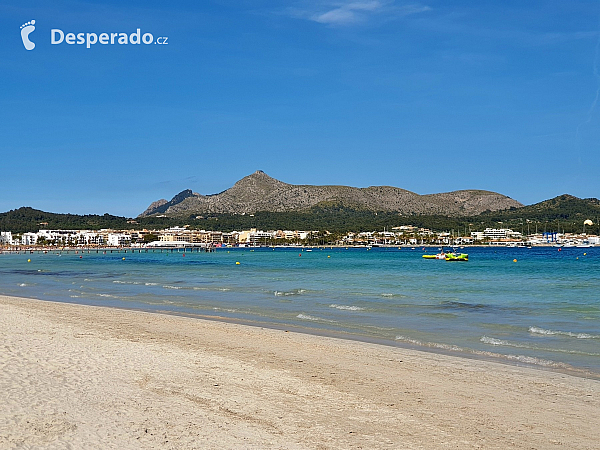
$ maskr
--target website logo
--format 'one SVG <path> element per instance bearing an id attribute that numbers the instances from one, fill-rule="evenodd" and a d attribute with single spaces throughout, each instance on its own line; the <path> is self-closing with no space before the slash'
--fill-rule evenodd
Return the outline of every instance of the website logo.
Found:
<path id="1" fill-rule="evenodd" d="M 29 36 L 35 29 L 35 20 L 31 20 L 31 21 L 21 25 L 21 36 L 24 46 L 26 50 L 33 50 L 36 44 L 29 40 Z"/>
<path id="2" fill-rule="evenodd" d="M 64 43 L 70 45 L 77 44 L 81 45 L 85 44 L 88 49 L 95 44 L 108 45 L 147 44 L 153 44 L 168 45 L 168 37 L 162 36 L 155 38 L 153 34 L 148 32 L 142 34 L 141 29 L 137 28 L 135 32 L 131 33 L 119 32 L 104 32 L 99 34 L 95 33 L 83 33 L 65 32 L 60 29 L 51 29 L 51 45 L 58 45 Z"/>

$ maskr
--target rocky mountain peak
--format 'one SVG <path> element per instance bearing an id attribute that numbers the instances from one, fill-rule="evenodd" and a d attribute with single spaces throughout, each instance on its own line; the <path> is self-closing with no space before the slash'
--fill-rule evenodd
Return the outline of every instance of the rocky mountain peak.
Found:
<path id="1" fill-rule="evenodd" d="M 277 189 L 289 185 L 271 177 L 261 170 L 259 170 L 243 178 L 234 184 L 234 186 L 226 191 L 225 192 L 230 194 L 239 193 L 243 191 L 247 191 L 247 193 L 256 194 L 263 194 L 265 195 Z"/>
<path id="2" fill-rule="evenodd" d="M 421 195 L 398 188 L 387 186 L 374 186 L 367 188 L 358 188 L 346 186 L 328 186 L 296 185 L 288 184 L 271 177 L 261 170 L 258 170 L 236 182 L 232 187 L 218 194 L 204 196 L 193 193 L 190 189 L 181 192 L 168 202 L 162 200 L 151 205 L 141 216 L 164 214 L 173 216 L 212 213 L 236 214 L 263 211 L 279 212 L 294 211 L 303 211 L 318 205 L 334 202 L 358 209 L 373 211 L 396 211 L 403 214 L 427 214 L 464 216 L 475 215 L 487 210 L 494 211 L 524 206 L 518 202 L 498 193 L 476 190 L 459 191 L 439 194 Z"/>

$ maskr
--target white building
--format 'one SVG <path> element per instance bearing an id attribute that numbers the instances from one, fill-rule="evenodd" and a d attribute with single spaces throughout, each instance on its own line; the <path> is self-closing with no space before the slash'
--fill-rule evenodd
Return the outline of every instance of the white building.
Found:
<path id="1" fill-rule="evenodd" d="M 109 246 L 117 246 L 115 247 L 129 245 L 131 242 L 131 236 L 127 234 L 121 233 L 109 233 L 108 235 L 107 242 Z"/>
<path id="2" fill-rule="evenodd" d="M 33 233 L 29 232 L 30 233 L 23 233 L 21 237 L 21 244 L 24 245 L 35 245 L 38 239 L 38 237 L 37 233 Z"/>
<path id="3" fill-rule="evenodd" d="M 471 232 L 471 237 L 473 240 L 480 241 L 484 240 L 485 238 L 484 232 Z"/>
<path id="4" fill-rule="evenodd" d="M 502 239 L 515 238 L 519 238 L 522 236 L 521 233 L 514 231 L 510 229 L 502 229 L 486 228 L 483 233 L 484 237 L 493 240 Z"/>
<path id="5" fill-rule="evenodd" d="M 7 245 L 12 245 L 13 243 L 12 232 L 8 231 L 6 232 L 0 232 L 0 244 Z"/>
<path id="6" fill-rule="evenodd" d="M 267 232 L 260 230 L 254 229 L 249 230 L 245 230 L 240 233 L 238 237 L 239 244 L 248 244 L 255 245 L 273 238 L 276 236 L 276 232 Z"/>
<path id="7" fill-rule="evenodd" d="M 90 231 L 83 231 L 78 234 L 77 239 L 78 244 L 92 245 L 103 245 L 105 240 L 102 234 Z"/>
<path id="8" fill-rule="evenodd" d="M 53 243 L 57 245 L 63 245 L 70 244 L 78 242 L 78 235 L 80 232 L 76 230 L 40 230 L 36 233 L 39 239 L 43 238 L 47 243 Z"/>

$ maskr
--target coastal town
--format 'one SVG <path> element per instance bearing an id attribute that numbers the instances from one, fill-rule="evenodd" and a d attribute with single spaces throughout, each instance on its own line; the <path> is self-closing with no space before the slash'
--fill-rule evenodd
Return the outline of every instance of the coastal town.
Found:
<path id="1" fill-rule="evenodd" d="M 487 228 L 482 231 L 455 231 L 437 232 L 427 229 L 409 225 L 405 225 L 381 231 L 359 232 L 349 232 L 343 235 L 335 235 L 327 231 L 271 230 L 265 231 L 253 228 L 247 230 L 227 232 L 200 230 L 193 229 L 188 226 L 174 227 L 158 230 L 124 230 L 102 229 L 98 231 L 88 230 L 57 230 L 41 229 L 37 232 L 29 232 L 18 234 L 7 231 L 0 231 L 0 247 L 4 250 L 30 248 L 121 248 L 125 247 L 140 248 L 203 248 L 281 246 L 390 246 L 441 245 L 457 246 L 470 245 L 489 245 L 513 247 L 549 246 L 566 247 L 592 247 L 600 244 L 600 237 L 596 235 L 552 232 L 523 233 L 506 228 Z"/>

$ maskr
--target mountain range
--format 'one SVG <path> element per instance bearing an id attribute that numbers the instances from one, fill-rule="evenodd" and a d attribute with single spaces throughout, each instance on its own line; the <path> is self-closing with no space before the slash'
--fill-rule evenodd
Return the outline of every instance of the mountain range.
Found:
<path id="1" fill-rule="evenodd" d="M 421 195 L 400 188 L 387 186 L 374 186 L 363 188 L 344 186 L 333 186 L 295 185 L 286 183 L 273 178 L 259 170 L 235 183 L 232 187 L 220 193 L 212 195 L 202 195 L 185 189 L 170 200 L 162 199 L 154 202 L 138 217 L 158 216 L 177 217 L 198 214 L 251 214 L 262 211 L 269 212 L 283 212 L 306 211 L 314 207 L 336 205 L 357 210 L 395 212 L 408 215 L 421 214 L 451 216 L 474 216 L 487 211 L 498 211 L 523 207 L 519 202 L 499 193 L 481 190 L 463 190 L 444 193 Z"/>
<path id="2" fill-rule="evenodd" d="M 194 214 L 167 216 L 159 211 L 153 215 L 134 219 L 107 214 L 97 215 L 58 214 L 24 207 L 0 213 L 0 231 L 11 231 L 15 233 L 36 232 L 40 229 L 87 229 L 96 230 L 104 228 L 121 229 L 145 229 L 154 230 L 189 225 L 199 229 L 229 231 L 253 228 L 270 229 L 281 229 L 326 230 L 337 233 L 352 231 L 370 231 L 404 225 L 411 225 L 441 231 L 470 227 L 480 231 L 488 227 L 501 227 L 519 230 L 541 230 L 571 232 L 583 232 L 583 221 L 590 219 L 594 223 L 584 230 L 590 234 L 600 235 L 600 200 L 593 198 L 582 199 L 565 194 L 531 205 L 493 211 L 489 209 L 480 214 L 469 216 L 456 216 L 413 214 L 404 214 L 394 211 L 375 211 L 347 206 L 335 201 L 325 201 L 316 206 L 299 211 L 279 212 L 260 211 L 253 214 Z M 169 208 L 168 201 L 156 202 L 155 207 L 166 206 L 165 211 Z M 173 203 L 194 193 L 186 191 Z"/>

